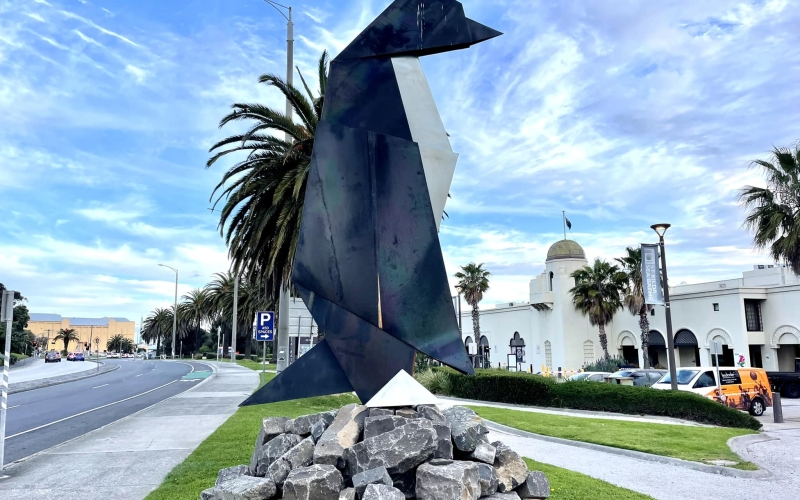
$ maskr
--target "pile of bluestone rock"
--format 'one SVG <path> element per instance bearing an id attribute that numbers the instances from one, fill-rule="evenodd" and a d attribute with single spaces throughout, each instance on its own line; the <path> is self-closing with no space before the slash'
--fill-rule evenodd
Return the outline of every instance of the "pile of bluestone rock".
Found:
<path id="1" fill-rule="evenodd" d="M 337 410 L 294 418 L 264 417 L 250 463 L 221 470 L 215 486 L 202 492 L 201 500 L 246 500 L 281 498 L 285 500 L 407 500 L 475 500 L 479 498 L 506 500 L 549 498 L 550 486 L 543 473 L 530 471 L 518 454 L 500 442 L 488 443 L 488 430 L 483 420 L 470 409 L 457 406 L 441 411 L 433 404 L 399 409 L 368 408 L 362 405 L 350 404 Z"/>

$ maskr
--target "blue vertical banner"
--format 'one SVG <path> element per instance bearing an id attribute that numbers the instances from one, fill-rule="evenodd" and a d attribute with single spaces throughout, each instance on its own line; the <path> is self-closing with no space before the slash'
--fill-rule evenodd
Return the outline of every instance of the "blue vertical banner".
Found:
<path id="1" fill-rule="evenodd" d="M 659 260 L 659 245 L 655 244 L 641 244 L 642 264 L 642 284 L 645 303 L 651 305 L 665 305 L 658 262 Z"/>

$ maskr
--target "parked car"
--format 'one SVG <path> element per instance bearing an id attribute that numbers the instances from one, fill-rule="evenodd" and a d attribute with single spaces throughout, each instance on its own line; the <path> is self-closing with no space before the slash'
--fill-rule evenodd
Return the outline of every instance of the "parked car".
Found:
<path id="1" fill-rule="evenodd" d="M 800 372 L 778 372 L 768 371 L 766 373 L 773 392 L 780 392 L 781 395 L 788 398 L 796 398 L 800 397 Z"/>
<path id="2" fill-rule="evenodd" d="M 120 358 L 120 354 L 119 353 L 111 352 L 113 353 L 108 353 L 107 357 L 110 358 Z"/>
<path id="3" fill-rule="evenodd" d="M 633 368 L 629 369 L 622 369 L 606 377 L 604 381 L 614 384 L 650 387 L 662 378 L 667 371 L 656 369 L 644 369 Z"/>
<path id="4" fill-rule="evenodd" d="M 85 361 L 85 356 L 83 352 L 77 352 L 73 353 L 73 361 Z"/>
<path id="5" fill-rule="evenodd" d="M 609 372 L 582 372 L 573 375 L 567 378 L 567 381 L 582 381 L 603 382 L 607 376 L 613 375 Z"/>
<path id="6" fill-rule="evenodd" d="M 767 373 L 761 368 L 719 367 L 719 388 L 717 382 L 717 367 L 697 367 L 695 368 L 679 368 L 676 374 L 678 389 L 695 393 L 724 404 L 729 407 L 747 411 L 756 416 L 762 415 L 767 407 L 772 406 L 772 392 Z M 671 376 L 667 374 L 652 387 L 658 389 L 671 389 Z M 718 389 L 721 387 L 721 396 Z"/>
<path id="7" fill-rule="evenodd" d="M 52 362 L 60 362 L 61 360 L 61 354 L 55 351 L 49 351 L 45 356 L 45 363 Z"/>
<path id="8" fill-rule="evenodd" d="M 75 355 L 75 353 L 68 353 L 67 357 L 67 361 L 74 361 Z"/>

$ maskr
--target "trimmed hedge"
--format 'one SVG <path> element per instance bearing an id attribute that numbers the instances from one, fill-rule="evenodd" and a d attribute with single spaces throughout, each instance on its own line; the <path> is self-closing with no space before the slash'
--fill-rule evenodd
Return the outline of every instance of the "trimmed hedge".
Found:
<path id="1" fill-rule="evenodd" d="M 475 376 L 466 376 L 449 369 L 435 368 L 436 373 L 445 373 L 450 383 L 438 385 L 450 388 L 447 395 L 461 398 L 514 404 L 631 414 L 640 414 L 672 417 L 725 427 L 744 428 L 758 430 L 763 425 L 749 414 L 725 406 L 697 394 L 681 391 L 658 390 L 645 387 L 626 386 L 592 382 L 557 382 L 552 379 L 535 375 L 494 370 L 478 370 Z"/>

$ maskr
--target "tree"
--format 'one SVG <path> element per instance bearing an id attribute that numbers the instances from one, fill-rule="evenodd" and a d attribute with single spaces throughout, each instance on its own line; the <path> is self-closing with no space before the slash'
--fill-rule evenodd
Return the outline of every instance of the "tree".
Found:
<path id="1" fill-rule="evenodd" d="M 119 353 L 132 351 L 133 345 L 132 341 L 121 334 L 117 334 L 108 339 L 106 346 L 108 351 L 115 351 Z"/>
<path id="2" fill-rule="evenodd" d="M 167 338 L 168 335 L 171 335 L 172 327 L 172 313 L 171 309 L 165 308 L 157 308 L 144 320 L 142 330 L 142 339 L 149 343 L 156 342 L 157 346 L 156 352 L 159 353 L 161 340 Z"/>
<path id="3" fill-rule="evenodd" d="M 295 122 L 284 113 L 260 104 L 233 104 L 233 112 L 221 119 L 220 127 L 237 122 L 246 122 L 249 128 L 245 133 L 233 135 L 215 144 L 209 151 L 215 153 L 207 162 L 208 169 L 226 155 L 237 152 L 246 152 L 247 156 L 228 170 L 213 191 L 214 206 L 224 201 L 220 216 L 219 229 L 226 241 L 233 269 L 247 275 L 268 277 L 267 295 L 275 300 L 279 297 L 281 288 L 289 286 L 299 232 L 307 179 L 317 124 L 321 117 L 327 81 L 328 57 L 324 51 L 318 63 L 319 81 L 318 95 L 314 95 L 300 73 L 301 81 L 308 97 L 276 75 L 266 74 L 260 77 L 259 82 L 278 89 L 290 102 L 299 123 Z M 288 134 L 291 140 L 286 140 L 271 133 Z"/>
<path id="4" fill-rule="evenodd" d="M 641 248 L 635 248 L 627 247 L 625 257 L 615 259 L 621 266 L 627 277 L 627 282 L 624 291 L 623 301 L 624 305 L 633 316 L 639 316 L 639 324 L 641 332 L 641 347 L 643 363 L 643 367 L 650 368 L 648 351 L 649 341 L 649 325 L 648 312 L 651 308 L 645 301 L 643 289 L 641 267 L 642 263 Z"/>
<path id="5" fill-rule="evenodd" d="M 79 342 L 80 339 L 75 329 L 60 329 L 54 340 L 62 340 L 64 343 L 64 350 L 69 350 L 69 342 Z"/>
<path id="6" fill-rule="evenodd" d="M 206 290 L 200 289 L 194 289 L 182 297 L 182 302 L 178 305 L 179 317 L 181 320 L 182 331 L 181 338 L 184 339 L 188 337 L 191 332 L 195 335 L 192 341 L 192 350 L 195 351 L 199 348 L 199 341 L 198 336 L 203 322 L 209 319 L 211 312 L 209 305 L 208 294 Z"/>
<path id="7" fill-rule="evenodd" d="M 591 325 L 599 327 L 599 336 L 605 359 L 609 359 L 607 336 L 605 332 L 605 325 L 612 321 L 614 315 L 623 305 L 621 296 L 626 287 L 627 275 L 617 267 L 599 259 L 595 259 L 593 266 L 586 266 L 572 273 L 571 277 L 575 279 L 576 285 L 570 290 L 575 308 L 588 317 Z"/>
<path id="8" fill-rule="evenodd" d="M 461 267 L 462 271 L 457 272 L 454 276 L 459 279 L 456 289 L 464 296 L 466 302 L 472 306 L 472 310 L 473 330 L 476 342 L 479 342 L 480 336 L 479 311 L 478 304 L 482 299 L 485 292 L 489 290 L 489 278 L 492 274 L 483 268 L 483 263 L 477 265 L 474 263 L 470 263 Z"/>
<path id="9" fill-rule="evenodd" d="M 765 188 L 746 186 L 740 190 L 738 202 L 745 207 L 747 213 L 743 227 L 753 232 L 753 244 L 758 249 L 769 248 L 771 256 L 776 262 L 788 264 L 795 274 L 800 274 L 800 142 L 792 148 L 773 148 L 771 161 L 757 160 L 751 163 L 751 167 L 760 167 L 766 176 L 767 185 Z"/>

